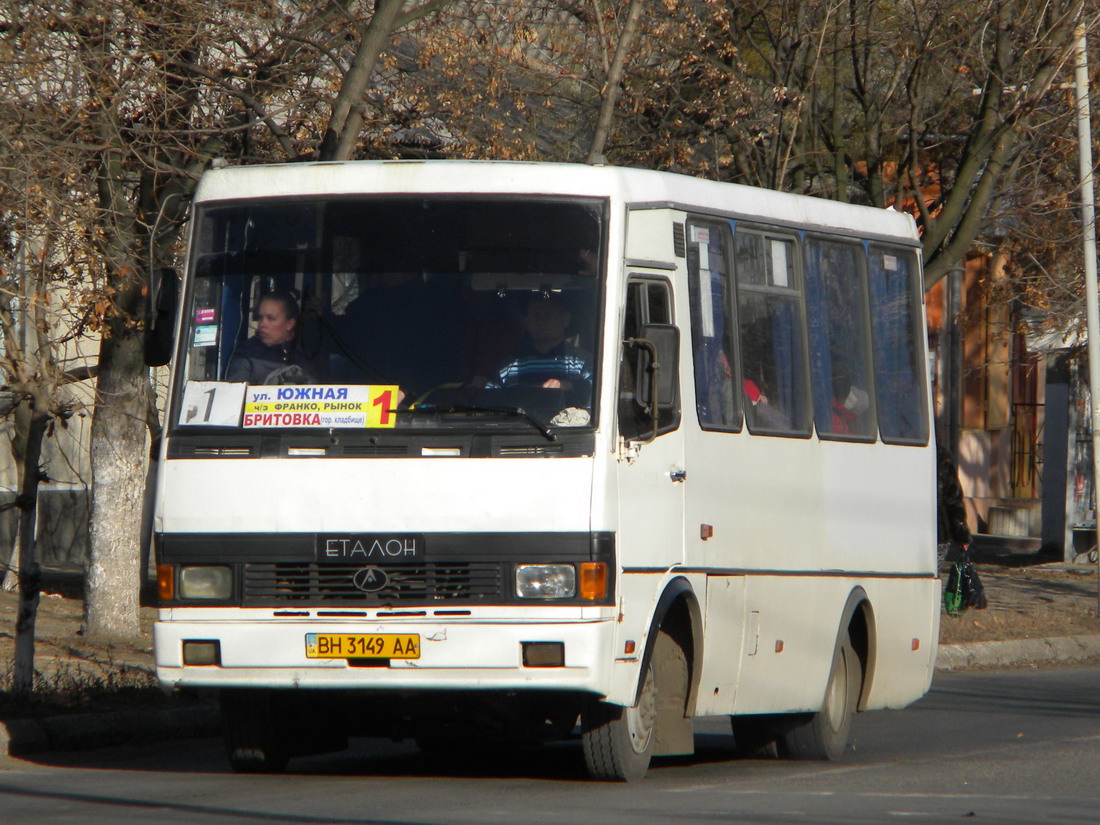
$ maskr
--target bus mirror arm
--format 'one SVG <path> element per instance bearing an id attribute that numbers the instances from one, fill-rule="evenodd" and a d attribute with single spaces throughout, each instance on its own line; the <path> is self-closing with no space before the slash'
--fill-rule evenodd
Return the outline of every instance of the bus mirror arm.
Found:
<path id="1" fill-rule="evenodd" d="M 650 418 L 652 430 L 641 443 L 651 443 L 658 435 L 661 412 L 674 410 L 678 402 L 677 369 L 679 346 L 678 328 L 669 324 L 647 324 L 642 327 L 640 336 L 627 342 L 640 348 L 643 354 L 639 359 L 636 377 L 637 398 Z"/>
<path id="2" fill-rule="evenodd" d="M 638 399 L 650 419 L 652 428 L 649 434 L 643 439 L 639 439 L 639 443 L 646 444 L 652 442 L 657 436 L 659 424 L 659 394 L 658 381 L 653 378 L 659 374 L 660 367 L 659 354 L 656 346 L 652 341 L 642 338 L 629 339 L 628 343 L 638 347 L 647 353 L 648 358 L 638 358 L 638 374 L 636 378 L 636 386 L 638 390 Z"/>

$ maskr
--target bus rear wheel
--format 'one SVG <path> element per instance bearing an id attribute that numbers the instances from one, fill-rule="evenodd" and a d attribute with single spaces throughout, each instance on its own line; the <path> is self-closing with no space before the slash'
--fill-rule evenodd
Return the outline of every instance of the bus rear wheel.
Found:
<path id="1" fill-rule="evenodd" d="M 656 739 L 657 715 L 657 691 L 653 665 L 651 661 L 646 667 L 638 703 L 633 707 L 627 708 L 603 702 L 593 702 L 582 715 L 582 739 L 587 770 L 592 779 L 610 781 L 635 781 L 641 779 L 648 769 Z"/>
<path id="2" fill-rule="evenodd" d="M 290 754 L 286 735 L 278 729 L 272 710 L 272 698 L 270 692 L 259 690 L 224 690 L 221 694 L 221 714 L 224 745 L 228 759 L 234 771 L 240 773 L 278 773 L 283 771 L 288 763 Z"/>
<path id="3" fill-rule="evenodd" d="M 860 661 L 851 643 L 849 635 L 846 631 L 842 641 L 835 651 L 823 703 L 821 710 L 808 715 L 779 735 L 776 743 L 779 756 L 790 759 L 835 761 L 843 756 L 849 741 L 851 724 L 857 705 L 862 678 Z"/>

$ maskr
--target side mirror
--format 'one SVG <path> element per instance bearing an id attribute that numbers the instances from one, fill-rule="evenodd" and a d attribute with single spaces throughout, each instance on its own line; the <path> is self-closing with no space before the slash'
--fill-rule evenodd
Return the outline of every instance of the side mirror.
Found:
<path id="1" fill-rule="evenodd" d="M 632 341 L 639 349 L 636 379 L 636 397 L 639 403 L 648 410 L 656 428 L 656 423 L 661 412 L 677 409 L 679 403 L 678 390 L 679 331 L 675 325 L 663 324 L 647 324 L 642 326 L 640 335 Z"/>
<path id="2" fill-rule="evenodd" d="M 145 313 L 144 358 L 146 366 L 165 366 L 171 359 L 174 348 L 174 330 L 179 291 L 179 278 L 173 268 L 157 268 L 150 273 L 150 280 L 145 292 Z"/>

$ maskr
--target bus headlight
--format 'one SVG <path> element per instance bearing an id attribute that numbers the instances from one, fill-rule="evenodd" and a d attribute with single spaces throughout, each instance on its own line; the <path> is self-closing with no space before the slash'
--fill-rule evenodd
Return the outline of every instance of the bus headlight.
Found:
<path id="1" fill-rule="evenodd" d="M 186 599 L 223 600 L 229 599 L 232 594 L 232 573 L 229 566 L 185 566 L 180 570 L 179 581 L 179 598 Z"/>
<path id="2" fill-rule="evenodd" d="M 576 571 L 572 564 L 532 564 L 516 566 L 516 593 L 519 598 L 540 599 L 562 599 L 574 597 L 576 591 Z"/>

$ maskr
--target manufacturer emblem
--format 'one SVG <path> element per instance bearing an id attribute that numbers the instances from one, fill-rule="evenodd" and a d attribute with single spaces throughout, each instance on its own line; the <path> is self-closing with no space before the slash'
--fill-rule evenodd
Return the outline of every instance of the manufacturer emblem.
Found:
<path id="1" fill-rule="evenodd" d="M 354 573 L 352 580 L 355 587 L 365 592 L 375 592 L 385 587 L 389 582 L 388 576 L 382 568 L 374 567 L 366 567 L 358 570 Z"/>

